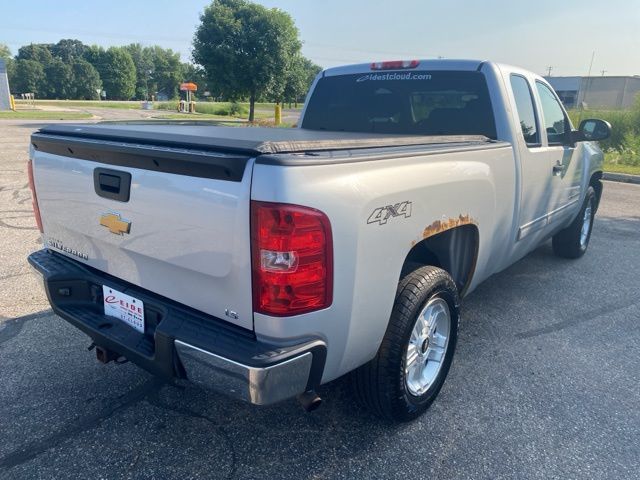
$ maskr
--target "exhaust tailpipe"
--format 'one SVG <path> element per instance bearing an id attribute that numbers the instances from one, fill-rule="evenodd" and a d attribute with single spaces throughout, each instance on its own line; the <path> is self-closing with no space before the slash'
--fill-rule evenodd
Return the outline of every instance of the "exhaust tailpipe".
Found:
<path id="1" fill-rule="evenodd" d="M 298 395 L 297 398 L 303 408 L 307 412 L 311 412 L 319 408 L 322 403 L 322 400 L 316 392 L 311 390 Z"/>

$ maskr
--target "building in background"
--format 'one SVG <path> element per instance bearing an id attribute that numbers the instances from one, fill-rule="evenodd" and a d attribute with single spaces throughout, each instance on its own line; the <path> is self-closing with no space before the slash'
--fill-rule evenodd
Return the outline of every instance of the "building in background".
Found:
<path id="1" fill-rule="evenodd" d="M 6 65 L 4 60 L 0 59 L 0 111 L 7 110 L 11 110 L 11 105 L 9 85 Z"/>
<path id="2" fill-rule="evenodd" d="M 636 97 L 640 92 L 640 76 L 633 76 L 569 77 L 553 77 L 545 77 L 555 90 L 562 101 L 567 108 L 576 108 L 582 105 L 586 108 L 595 109 L 613 109 L 630 108 L 633 104 Z"/>

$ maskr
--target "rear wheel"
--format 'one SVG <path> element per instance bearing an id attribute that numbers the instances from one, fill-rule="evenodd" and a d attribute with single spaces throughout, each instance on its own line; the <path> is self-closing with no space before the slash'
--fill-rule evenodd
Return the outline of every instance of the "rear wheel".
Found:
<path id="1" fill-rule="evenodd" d="M 405 275 L 400 281 L 388 328 L 375 358 L 354 372 L 353 377 L 356 394 L 361 403 L 378 415 L 396 421 L 409 421 L 421 415 L 435 399 L 443 384 L 451 364 L 457 339 L 458 323 L 458 293 L 455 283 L 447 272 L 437 267 L 425 266 L 416 269 Z"/>
<path id="2" fill-rule="evenodd" d="M 589 186 L 586 193 L 584 202 L 577 216 L 571 224 L 566 228 L 557 233 L 552 240 L 553 249 L 555 254 L 561 257 L 574 259 L 582 257 L 587 249 L 590 240 L 596 208 L 596 196 L 595 191 L 592 186 Z"/>

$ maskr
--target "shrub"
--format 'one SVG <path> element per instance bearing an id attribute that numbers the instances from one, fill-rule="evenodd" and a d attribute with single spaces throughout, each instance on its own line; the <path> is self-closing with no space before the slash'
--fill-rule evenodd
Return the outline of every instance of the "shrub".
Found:
<path id="1" fill-rule="evenodd" d="M 229 111 L 230 115 L 237 116 L 244 113 L 241 105 L 236 101 L 232 101 L 229 107 Z"/>
<path id="2" fill-rule="evenodd" d="M 599 143 L 603 149 L 614 149 L 619 150 L 622 146 L 626 135 L 630 133 L 640 134 L 640 132 L 636 131 L 637 125 L 634 124 L 633 112 L 628 110 L 617 110 L 613 111 L 597 110 L 589 110 L 583 111 L 571 110 L 569 114 L 573 123 L 575 128 L 578 128 L 580 121 L 589 118 L 598 118 L 606 121 L 610 123 L 612 127 L 612 134 L 610 138 Z"/>
<path id="3" fill-rule="evenodd" d="M 628 165 L 640 166 L 640 135 L 634 135 L 629 133 L 625 137 L 622 145 L 618 151 L 617 163 Z"/>
<path id="4" fill-rule="evenodd" d="M 196 102 L 196 113 L 224 116 L 230 116 L 239 117 L 248 115 L 248 110 L 247 106 L 236 102 Z M 178 101 L 172 102 L 158 102 L 154 105 L 154 109 L 175 111 L 177 108 Z"/>

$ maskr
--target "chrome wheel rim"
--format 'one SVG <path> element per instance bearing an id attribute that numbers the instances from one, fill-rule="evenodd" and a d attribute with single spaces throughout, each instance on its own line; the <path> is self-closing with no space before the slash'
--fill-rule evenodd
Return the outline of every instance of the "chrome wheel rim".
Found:
<path id="1" fill-rule="evenodd" d="M 584 212 L 583 221 L 580 238 L 580 246 L 585 247 L 588 241 L 589 233 L 591 224 L 592 210 L 591 202 L 589 202 Z"/>
<path id="2" fill-rule="evenodd" d="M 426 392 L 438 376 L 444 362 L 449 342 L 451 327 L 451 314 L 448 303 L 441 298 L 435 297 L 428 302 L 418 316 L 410 337 L 405 356 L 405 381 L 407 389 L 413 396 L 420 396 Z"/>

